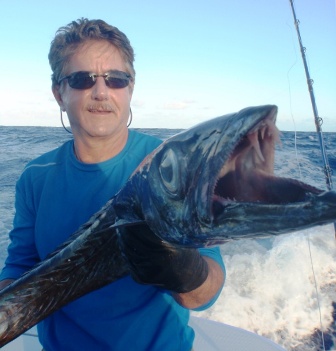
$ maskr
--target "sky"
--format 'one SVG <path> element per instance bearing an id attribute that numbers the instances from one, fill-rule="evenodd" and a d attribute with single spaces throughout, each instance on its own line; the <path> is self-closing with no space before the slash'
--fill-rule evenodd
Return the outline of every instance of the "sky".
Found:
<path id="1" fill-rule="evenodd" d="M 117 27 L 127 35 L 135 51 L 136 84 L 132 102 L 133 119 L 132 128 L 188 128 L 202 121 L 239 110 L 247 106 L 275 104 L 280 108 L 277 123 L 279 130 L 315 131 L 315 124 L 299 46 L 289 0 L 131 0 L 123 1 L 101 0 L 97 2 L 73 0 L 44 1 L 36 0 L 0 0 L 0 61 L 1 73 L 0 96 L 0 125 L 19 126 L 60 126 L 59 109 L 51 92 L 51 72 L 47 57 L 51 42 L 58 28 L 81 17 L 101 19 Z M 323 120 L 322 131 L 336 133 L 336 0 L 295 0 L 294 5 L 300 24 L 301 38 L 305 47 L 310 76 L 314 81 L 313 87 L 319 115 Z"/>

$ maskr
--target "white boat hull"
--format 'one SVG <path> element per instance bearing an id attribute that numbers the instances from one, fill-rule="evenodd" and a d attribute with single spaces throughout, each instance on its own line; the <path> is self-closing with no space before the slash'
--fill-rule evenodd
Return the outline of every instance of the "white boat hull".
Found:
<path id="1" fill-rule="evenodd" d="M 194 329 L 195 333 L 194 351 L 271 351 L 286 351 L 286 350 L 268 339 L 259 335 L 240 328 L 202 318 L 192 316 L 189 325 Z"/>
<path id="2" fill-rule="evenodd" d="M 193 349 L 195 351 L 279 351 L 284 351 L 286 350 L 268 339 L 246 330 L 206 319 L 192 316 L 189 323 L 195 331 L 195 341 Z M 42 348 L 38 340 L 36 326 L 26 333 L 5 346 L 0 350 L 5 351 L 40 351 Z"/>

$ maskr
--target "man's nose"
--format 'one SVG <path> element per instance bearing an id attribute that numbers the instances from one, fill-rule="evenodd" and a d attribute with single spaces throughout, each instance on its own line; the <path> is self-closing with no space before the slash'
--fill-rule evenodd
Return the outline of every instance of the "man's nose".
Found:
<path id="1" fill-rule="evenodd" d="M 96 77 L 96 81 L 94 86 L 92 88 L 92 98 L 95 100 L 106 100 L 108 97 L 109 89 L 111 88 L 108 88 L 105 82 L 105 78 L 103 77 Z"/>

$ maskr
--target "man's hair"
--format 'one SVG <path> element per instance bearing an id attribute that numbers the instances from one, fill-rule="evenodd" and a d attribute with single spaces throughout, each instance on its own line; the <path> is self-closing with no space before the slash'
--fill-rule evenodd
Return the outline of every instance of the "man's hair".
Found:
<path id="1" fill-rule="evenodd" d="M 135 76 L 135 72 L 133 64 L 134 60 L 134 51 L 126 35 L 117 28 L 112 26 L 101 20 L 89 20 L 86 18 L 81 18 L 76 21 L 71 22 L 66 26 L 60 28 L 56 33 L 55 37 L 51 43 L 51 45 L 48 57 L 52 72 L 52 86 L 58 85 L 60 79 L 64 76 L 65 72 L 64 71 L 67 64 L 70 60 L 73 54 L 77 51 L 78 47 L 90 40 L 104 40 L 115 46 L 119 50 L 127 65 L 130 71 L 129 73 L 134 77 Z"/>

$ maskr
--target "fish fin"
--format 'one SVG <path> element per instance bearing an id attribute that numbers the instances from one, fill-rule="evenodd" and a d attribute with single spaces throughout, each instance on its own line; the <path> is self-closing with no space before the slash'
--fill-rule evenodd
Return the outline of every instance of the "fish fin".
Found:
<path id="1" fill-rule="evenodd" d="M 113 224 L 108 227 L 112 229 L 113 229 L 121 227 L 130 226 L 132 226 L 142 224 L 146 224 L 146 221 L 138 219 L 131 219 L 133 220 L 127 219 L 119 219 Z"/>

